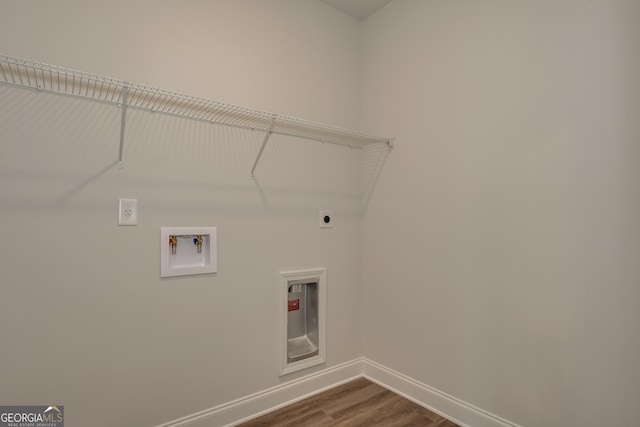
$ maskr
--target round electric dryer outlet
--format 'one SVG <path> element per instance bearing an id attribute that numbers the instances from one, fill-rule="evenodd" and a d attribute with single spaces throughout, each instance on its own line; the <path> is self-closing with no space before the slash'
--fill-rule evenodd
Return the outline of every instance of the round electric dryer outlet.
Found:
<path id="1" fill-rule="evenodd" d="M 334 219 L 333 216 L 333 212 L 330 210 L 321 210 L 319 216 L 319 224 L 320 228 L 333 228 L 333 223 Z"/>

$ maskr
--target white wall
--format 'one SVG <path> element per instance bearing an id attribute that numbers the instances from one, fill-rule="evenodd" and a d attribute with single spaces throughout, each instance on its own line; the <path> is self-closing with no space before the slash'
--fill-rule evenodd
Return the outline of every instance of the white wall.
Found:
<path id="1" fill-rule="evenodd" d="M 64 403 L 68 422 L 73 425 L 122 426 L 155 425 L 277 385 L 275 287 L 277 270 L 321 266 L 328 267 L 328 365 L 332 366 L 363 355 L 395 370 L 521 425 L 635 425 L 635 403 L 640 400 L 640 336 L 633 330 L 640 322 L 638 116 L 640 111 L 638 7 L 632 0 L 536 2 L 396 0 L 361 25 L 317 1 L 86 2 L 2 2 L 0 18 L 0 53 L 71 67 L 237 104 L 396 137 L 398 142 L 371 194 L 363 223 L 360 218 L 360 158 L 356 152 L 275 138 L 257 169 L 257 184 L 247 178 L 262 136 L 131 111 L 127 127 L 124 170 L 116 170 L 120 111 L 111 107 L 0 87 L 0 343 L 0 400 L 3 404 Z M 218 225 L 220 271 L 216 276 L 159 280 L 159 227 L 165 225 Z M 115 226 L 118 197 L 140 199 L 140 225 L 134 229 Z M 333 207 L 338 221 L 333 231 L 317 229 L 317 210 Z"/>
<path id="2" fill-rule="evenodd" d="M 638 1 L 447 1 L 397 0 L 363 23 L 363 127 L 375 133 L 396 135 L 398 143 L 383 170 L 365 216 L 363 238 L 364 356 L 481 408 L 524 426 L 637 426 L 637 404 L 640 400 L 640 261 L 640 124 L 640 42 Z"/>
<path id="3" fill-rule="evenodd" d="M 120 111 L 114 107 L 4 87 L 0 87 L 0 287 L 0 403 L 5 404 L 63 404 L 69 426 L 153 426 L 263 390 L 300 375 L 278 378 L 276 298 L 277 271 L 326 266 L 328 273 L 327 363 L 309 371 L 314 372 L 361 356 L 360 244 L 361 240 L 360 153 L 337 147 L 273 137 L 256 171 L 257 183 L 248 177 L 263 136 L 129 110 L 126 130 L 124 171 L 117 168 Z M 237 104 L 351 128 L 359 128 L 359 23 L 315 0 L 250 1 L 112 2 L 70 1 L 2 2 L 0 17 L 0 53 L 103 74 Z M 163 280 L 159 278 L 160 226 L 218 226 L 218 275 Z M 139 198 L 139 227 L 117 227 L 117 198 Z M 318 210 L 334 209 L 336 222 L 333 230 L 318 229 Z"/>

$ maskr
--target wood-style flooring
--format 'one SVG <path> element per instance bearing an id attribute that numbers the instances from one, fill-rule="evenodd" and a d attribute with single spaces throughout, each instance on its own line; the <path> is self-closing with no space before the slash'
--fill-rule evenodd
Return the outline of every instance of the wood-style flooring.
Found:
<path id="1" fill-rule="evenodd" d="M 342 427 L 366 426 L 403 427 L 460 427 L 450 421 L 364 378 L 360 378 L 353 381 L 321 393 L 242 424 L 237 427 L 279 426 L 302 427 L 317 427 L 321 426 Z"/>

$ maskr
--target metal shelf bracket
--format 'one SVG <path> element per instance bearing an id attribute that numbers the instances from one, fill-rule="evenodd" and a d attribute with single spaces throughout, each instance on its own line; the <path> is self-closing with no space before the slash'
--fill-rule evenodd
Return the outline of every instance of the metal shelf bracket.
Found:
<path id="1" fill-rule="evenodd" d="M 119 155 L 118 168 L 123 170 L 124 166 L 123 156 L 124 148 L 125 125 L 126 123 L 127 99 L 128 93 L 128 85 L 123 85 L 122 93 L 121 116 L 120 140 L 119 145 Z"/>
<path id="2" fill-rule="evenodd" d="M 255 170 L 264 150 L 265 147 L 269 139 L 272 134 L 273 126 L 275 122 L 276 116 L 277 115 L 273 114 L 270 123 L 269 127 L 266 133 L 259 151 L 251 170 L 251 179 L 255 181 Z"/>

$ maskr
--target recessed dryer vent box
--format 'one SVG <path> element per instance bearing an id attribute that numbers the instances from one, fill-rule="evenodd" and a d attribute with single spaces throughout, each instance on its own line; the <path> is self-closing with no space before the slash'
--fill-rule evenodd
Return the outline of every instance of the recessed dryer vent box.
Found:
<path id="1" fill-rule="evenodd" d="M 279 331 L 280 361 L 281 375 L 287 374 L 321 364 L 326 362 L 326 268 L 280 272 L 279 277 Z"/>
<path id="2" fill-rule="evenodd" d="M 161 227 L 161 277 L 167 277 L 213 273 L 217 273 L 217 258 L 216 227 Z"/>

